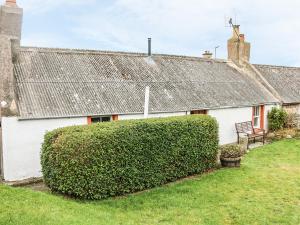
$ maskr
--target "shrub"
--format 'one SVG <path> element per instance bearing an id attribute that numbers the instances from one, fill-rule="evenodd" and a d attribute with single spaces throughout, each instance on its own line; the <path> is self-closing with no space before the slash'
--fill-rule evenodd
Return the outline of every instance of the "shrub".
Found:
<path id="1" fill-rule="evenodd" d="M 242 145 L 234 144 L 228 144 L 230 145 L 226 145 L 220 146 L 220 150 L 221 154 L 220 158 L 222 159 L 231 158 L 238 158 L 242 156 L 243 156 L 244 152 L 243 147 Z"/>
<path id="2" fill-rule="evenodd" d="M 84 199 L 99 199 L 131 193 L 155 187 L 190 175 L 202 173 L 215 167 L 218 150 L 218 126 L 216 120 L 208 116 L 193 116 L 140 120 L 122 121 L 84 126 L 69 127 L 55 130 L 46 134 L 42 148 L 41 163 L 45 182 L 53 191 Z"/>
<path id="3" fill-rule="evenodd" d="M 298 133 L 297 129 L 293 128 L 285 128 L 287 129 L 283 129 L 273 132 L 274 133 L 269 133 L 268 136 L 269 141 L 277 141 L 288 138 L 295 138 L 299 137 L 299 131 Z"/>
<path id="4" fill-rule="evenodd" d="M 268 118 L 269 130 L 274 131 L 280 130 L 280 129 L 284 128 L 284 126 L 286 122 L 287 118 L 287 114 L 285 110 L 281 108 L 272 108 L 272 109 L 268 114 Z"/>

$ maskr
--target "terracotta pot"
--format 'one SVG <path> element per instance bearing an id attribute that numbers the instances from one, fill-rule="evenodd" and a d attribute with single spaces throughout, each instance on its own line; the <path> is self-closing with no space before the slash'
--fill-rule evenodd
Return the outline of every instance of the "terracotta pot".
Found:
<path id="1" fill-rule="evenodd" d="M 240 157 L 238 158 L 221 158 L 221 165 L 224 167 L 229 167 L 231 168 L 236 167 L 240 167 L 241 158 Z"/>

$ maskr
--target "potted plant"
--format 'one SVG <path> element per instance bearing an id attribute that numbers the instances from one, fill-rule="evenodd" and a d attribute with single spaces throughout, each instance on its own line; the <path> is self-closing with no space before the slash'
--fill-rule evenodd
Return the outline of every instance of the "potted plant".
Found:
<path id="1" fill-rule="evenodd" d="M 220 154 L 221 165 L 224 167 L 240 167 L 241 158 L 243 155 L 243 146 L 236 144 L 232 144 L 228 145 L 225 145 L 220 147 L 221 155 Z"/>

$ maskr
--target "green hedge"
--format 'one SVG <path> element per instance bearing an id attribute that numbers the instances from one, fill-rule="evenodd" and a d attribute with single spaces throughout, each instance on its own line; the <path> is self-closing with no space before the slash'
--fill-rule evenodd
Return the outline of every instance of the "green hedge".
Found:
<path id="1" fill-rule="evenodd" d="M 122 121 L 84 126 L 69 127 L 55 130 L 46 134 L 42 149 L 41 161 L 45 184 L 53 191 L 84 199 L 99 199 L 131 193 L 155 187 L 190 175 L 202 173 L 214 167 L 218 152 L 218 126 L 216 120 L 208 116 L 187 116 L 185 117 L 175 117 L 160 119 Z"/>
<path id="2" fill-rule="evenodd" d="M 288 115 L 286 111 L 284 109 L 280 108 L 276 108 L 274 107 L 268 114 L 268 118 L 269 130 L 273 131 L 277 131 L 278 130 L 283 129 L 288 117 Z"/>

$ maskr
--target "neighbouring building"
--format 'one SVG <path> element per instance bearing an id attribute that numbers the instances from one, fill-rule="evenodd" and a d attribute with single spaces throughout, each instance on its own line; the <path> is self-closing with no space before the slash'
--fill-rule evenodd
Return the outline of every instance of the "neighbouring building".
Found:
<path id="1" fill-rule="evenodd" d="M 234 26 L 233 36 L 228 40 L 228 60 L 214 60 L 209 52 L 204 53 L 204 58 L 170 55 L 134 53 L 24 47 L 20 47 L 22 16 L 22 9 L 18 7 L 15 0 L 6 0 L 5 4 L 0 7 L 0 78 L 1 126 L 0 131 L 1 163 L 1 174 L 4 180 L 12 181 L 41 176 L 40 155 L 41 146 L 45 132 L 56 128 L 74 125 L 80 125 L 117 120 L 137 119 L 144 118 L 144 97 L 146 87 L 150 87 L 149 117 L 160 117 L 177 116 L 193 114 L 207 114 L 216 118 L 219 124 L 220 144 L 236 142 L 235 122 L 253 121 L 254 127 L 267 129 L 267 114 L 270 109 L 284 103 L 295 105 L 300 97 L 296 90 L 288 97 L 287 91 L 282 91 L 272 82 L 274 74 L 281 76 L 281 70 L 276 74 L 271 66 L 259 66 L 250 64 L 250 44 L 245 41 L 245 36 L 239 32 L 239 26 Z M 292 77 L 291 72 L 286 72 L 285 76 Z M 299 88 L 299 78 L 295 78 Z M 294 71 L 290 67 L 287 71 Z"/>
<path id="2" fill-rule="evenodd" d="M 266 80 L 275 90 L 279 95 L 284 107 L 288 112 L 300 115 L 300 68 L 298 67 L 270 66 L 272 65 L 255 65 L 255 66 L 259 72 Z"/>

